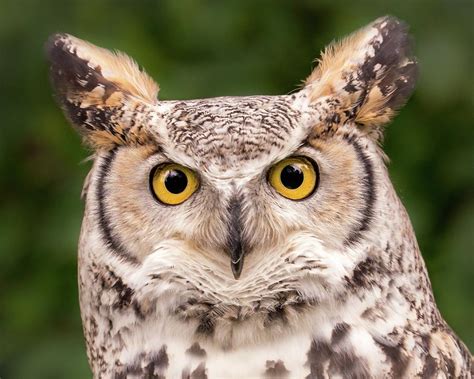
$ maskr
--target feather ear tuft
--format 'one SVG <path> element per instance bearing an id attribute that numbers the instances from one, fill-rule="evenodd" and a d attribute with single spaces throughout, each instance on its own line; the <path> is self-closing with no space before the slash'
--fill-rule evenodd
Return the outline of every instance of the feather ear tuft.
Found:
<path id="1" fill-rule="evenodd" d="M 50 69 L 51 81 L 67 117 L 89 144 L 96 148 L 101 147 L 127 143 L 142 143 L 146 137 L 143 132 L 137 133 L 134 127 L 146 107 L 157 103 L 158 86 L 145 72 L 141 71 L 133 60 L 124 54 L 119 52 L 114 53 L 67 34 L 58 34 L 50 37 L 46 45 L 46 53 L 51 65 Z M 141 112 L 135 112 L 140 107 Z"/>
<path id="2" fill-rule="evenodd" d="M 411 44 L 406 24 L 391 16 L 381 18 L 339 42 L 331 44 L 322 55 L 318 65 L 305 82 L 310 101 L 314 102 L 323 97 L 331 97 L 337 100 L 338 106 L 336 110 L 341 116 L 336 118 L 342 122 L 353 121 L 365 132 L 378 138 L 382 135 L 379 127 L 389 122 L 393 117 L 395 113 L 406 101 L 414 89 L 417 76 L 417 63 L 411 52 Z"/>

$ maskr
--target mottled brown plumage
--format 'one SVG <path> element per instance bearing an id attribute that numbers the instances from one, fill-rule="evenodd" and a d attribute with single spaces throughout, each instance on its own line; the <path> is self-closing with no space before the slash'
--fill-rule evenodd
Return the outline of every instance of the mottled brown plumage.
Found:
<path id="1" fill-rule="evenodd" d="M 83 191 L 86 204 L 79 249 L 79 278 L 81 310 L 90 365 L 96 378 L 293 378 L 472 377 L 472 355 L 440 316 L 410 221 L 390 182 L 380 144 L 384 128 L 414 89 L 418 65 L 411 52 L 406 25 L 392 17 L 383 17 L 327 49 L 300 91 L 286 96 L 229 97 L 182 101 L 158 101 L 158 86 L 129 58 L 120 53 L 112 53 L 68 35 L 53 35 L 47 45 L 53 85 L 66 116 L 95 151 L 94 164 Z M 156 194 L 155 173 L 171 164 L 193 174 L 185 180 L 198 183 L 185 200 L 170 204 Z M 288 159 L 305 164 L 285 167 L 290 195 L 303 185 L 295 180 L 313 176 L 312 186 L 304 197 L 294 199 L 273 184 L 272 172 Z"/>

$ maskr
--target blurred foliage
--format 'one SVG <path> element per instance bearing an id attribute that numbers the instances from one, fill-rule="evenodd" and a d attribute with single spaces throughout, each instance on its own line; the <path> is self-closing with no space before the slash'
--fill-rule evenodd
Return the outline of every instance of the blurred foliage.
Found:
<path id="1" fill-rule="evenodd" d="M 431 277 L 437 301 L 446 319 L 472 349 L 474 345 L 474 313 L 473 278 L 474 216 L 473 39 L 473 2 L 459 0 L 365 1 L 353 2 L 328 0 L 282 1 L 167 1 L 1 0 L 0 5 L 0 110 L 1 114 L 0 163 L 1 192 L 0 225 L 0 378 L 90 378 L 83 342 L 76 287 L 76 246 L 82 216 L 81 185 L 91 163 L 80 163 L 88 156 L 75 133 L 67 124 L 51 95 L 43 47 L 48 35 L 60 31 L 71 33 L 100 45 L 125 51 L 136 59 L 161 83 L 161 99 L 178 99 L 230 95 L 271 94 L 289 93 L 310 72 L 311 63 L 325 44 L 362 26 L 381 15 L 393 14 L 408 22 L 415 38 L 421 69 L 421 77 L 415 95 L 387 131 L 385 148 L 391 158 L 390 171 L 394 183 L 411 216 Z"/>

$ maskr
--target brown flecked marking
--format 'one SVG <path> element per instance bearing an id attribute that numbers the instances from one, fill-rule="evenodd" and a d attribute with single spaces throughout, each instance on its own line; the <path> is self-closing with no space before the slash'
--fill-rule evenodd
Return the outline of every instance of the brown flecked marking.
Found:
<path id="1" fill-rule="evenodd" d="M 306 365 L 310 367 L 310 373 L 305 379 L 313 379 L 327 377 L 334 377 L 336 376 L 346 378 L 366 378 L 370 377 L 368 366 L 366 360 L 356 356 L 354 351 L 335 351 L 329 343 L 324 341 L 313 340 L 310 349 L 307 354 L 308 359 Z M 337 328 L 336 337 L 337 342 L 341 340 L 340 335 L 342 330 L 344 335 L 347 331 L 347 326 Z"/>
<path id="2" fill-rule="evenodd" d="M 266 362 L 266 366 L 265 377 L 268 378 L 284 378 L 288 377 L 289 373 L 290 373 L 286 368 L 283 361 L 281 360 L 276 361 L 272 360 L 267 360 Z"/>
<path id="3" fill-rule="evenodd" d="M 125 379 L 132 376 L 134 377 L 160 379 L 165 379 L 165 372 L 169 365 L 169 359 L 166 345 L 163 345 L 158 352 L 147 354 L 143 352 L 137 355 L 134 360 L 123 366 L 118 360 L 115 364 L 116 369 L 113 378 L 116 379 Z"/>
<path id="4" fill-rule="evenodd" d="M 327 342 L 323 341 L 313 340 L 310 349 L 307 354 L 307 364 L 310 368 L 310 373 L 307 377 L 307 379 L 318 378 L 324 377 L 324 363 L 328 360 L 332 353 L 331 348 Z"/>
<path id="5" fill-rule="evenodd" d="M 198 344 L 200 343 L 195 342 L 190 348 L 186 350 L 186 354 L 196 357 L 202 358 L 206 357 L 206 351 Z"/>
<path id="6" fill-rule="evenodd" d="M 421 379 L 427 379 L 435 377 L 435 376 L 438 371 L 438 365 L 436 360 L 431 354 L 427 354 L 421 375 Z"/>
<path id="7" fill-rule="evenodd" d="M 391 375 L 396 378 L 403 377 L 409 363 L 409 358 L 404 350 L 402 341 L 395 345 L 390 344 L 386 341 L 373 339 L 380 348 L 386 357 L 387 361 L 389 361 L 391 365 Z"/>
<path id="8" fill-rule="evenodd" d="M 206 379 L 208 378 L 207 374 L 207 370 L 203 361 L 202 363 L 200 363 L 198 367 L 192 371 L 189 377 L 189 379 Z"/>
<path id="9" fill-rule="evenodd" d="M 276 305 L 274 309 L 268 312 L 266 320 L 264 322 L 264 326 L 269 326 L 275 322 L 287 323 L 287 316 L 285 310 L 284 303 L 281 303 Z"/>
<path id="10" fill-rule="evenodd" d="M 113 305 L 114 309 L 122 309 L 127 307 L 130 305 L 133 294 L 133 290 L 124 283 L 121 278 L 117 277 L 117 281 L 113 284 L 112 288 L 116 291 L 117 295 L 118 295 L 117 300 Z"/>
<path id="11" fill-rule="evenodd" d="M 381 275 L 386 273 L 387 271 L 382 261 L 380 260 L 376 260 L 371 257 L 367 257 L 367 258 L 359 263 L 354 269 L 351 277 L 345 276 L 346 288 L 352 291 L 356 291 L 360 289 L 367 289 L 371 287 L 379 285 L 377 278 Z"/>
<path id="12" fill-rule="evenodd" d="M 356 378 L 369 378 L 371 377 L 366 360 L 356 356 L 352 351 L 348 351 L 344 352 L 332 352 L 327 373 L 329 377 Z"/>
<path id="13" fill-rule="evenodd" d="M 214 323 L 215 321 L 208 315 L 203 315 L 205 316 L 201 317 L 200 322 L 197 328 L 196 329 L 196 334 L 200 335 L 211 336 L 214 334 L 214 330 L 215 326 Z"/>
<path id="14" fill-rule="evenodd" d="M 337 344 L 342 340 L 343 340 L 350 330 L 350 325 L 344 322 L 340 323 L 338 323 L 334 328 L 332 333 L 331 342 L 333 345 Z"/>
<path id="15" fill-rule="evenodd" d="M 167 348 L 164 344 L 157 354 L 153 361 L 156 367 L 163 368 L 163 369 L 168 367 L 169 363 L 169 359 L 167 353 Z"/>

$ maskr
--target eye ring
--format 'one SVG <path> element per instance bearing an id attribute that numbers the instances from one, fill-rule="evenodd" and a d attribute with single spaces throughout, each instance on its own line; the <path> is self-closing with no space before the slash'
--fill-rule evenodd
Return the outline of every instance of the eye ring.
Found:
<path id="1" fill-rule="evenodd" d="M 313 194 L 319 185 L 319 168 L 315 161 L 309 158 L 301 156 L 294 156 L 282 160 L 271 167 L 268 173 L 267 179 L 270 185 L 282 196 L 288 199 L 296 201 L 303 200 L 307 198 Z"/>
<path id="2" fill-rule="evenodd" d="M 199 187 L 199 178 L 193 171 L 186 167 L 175 163 L 164 163 L 154 167 L 150 172 L 149 183 L 150 191 L 155 199 L 156 200 L 166 205 L 179 205 L 188 199 Z"/>

